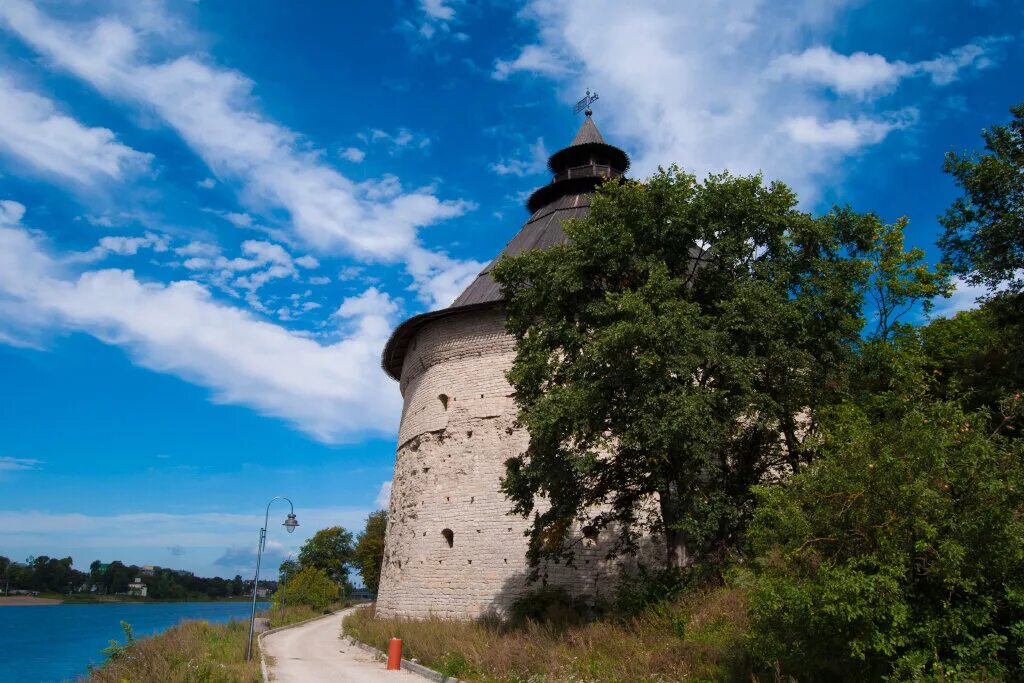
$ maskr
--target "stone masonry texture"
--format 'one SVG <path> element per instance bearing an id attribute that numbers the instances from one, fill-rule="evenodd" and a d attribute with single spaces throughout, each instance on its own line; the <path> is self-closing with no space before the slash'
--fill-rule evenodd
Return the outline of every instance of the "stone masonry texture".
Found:
<path id="1" fill-rule="evenodd" d="M 405 358 L 400 384 L 404 398 L 377 610 L 379 617 L 438 617 L 468 619 L 491 613 L 502 615 L 516 598 L 538 587 L 527 583 L 527 519 L 509 513 L 511 505 L 499 488 L 506 460 L 525 451 L 529 434 L 514 427 L 517 408 L 505 375 L 515 356 L 515 341 L 505 330 L 503 313 L 498 309 L 460 313 L 431 322 L 418 332 Z M 617 568 L 606 556 L 605 543 L 582 538 L 576 530 L 576 566 L 547 565 L 540 572 L 545 583 L 565 588 L 572 594 L 606 598 L 613 589 Z"/>

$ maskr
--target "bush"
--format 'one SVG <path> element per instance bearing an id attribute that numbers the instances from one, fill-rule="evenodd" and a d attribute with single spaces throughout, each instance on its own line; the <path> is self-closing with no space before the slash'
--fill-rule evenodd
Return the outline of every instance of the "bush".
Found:
<path id="1" fill-rule="evenodd" d="M 309 567 L 293 574 L 282 587 L 284 591 L 278 590 L 274 595 L 272 601 L 274 609 L 279 609 L 282 596 L 288 605 L 306 605 L 315 610 L 325 610 L 340 598 L 340 590 L 338 585 L 330 578 L 325 570 L 319 568 Z"/>
<path id="2" fill-rule="evenodd" d="M 582 623 L 596 611 L 583 601 L 573 597 L 561 588 L 548 586 L 529 593 L 514 601 L 509 610 L 509 622 L 514 625 L 520 625 L 526 622 L 549 625 L 560 628 Z"/>
<path id="3" fill-rule="evenodd" d="M 652 572 L 642 566 L 634 573 L 622 573 L 613 600 L 613 612 L 620 617 L 632 617 L 640 614 L 650 607 L 666 601 L 670 601 L 696 588 L 698 584 L 697 570 L 683 570 L 676 568 L 664 569 Z"/>
<path id="4" fill-rule="evenodd" d="M 760 505 L 748 533 L 760 567 L 750 598 L 751 646 L 766 668 L 780 663 L 783 672 L 805 680 L 1023 680 L 1024 668 L 1024 444 L 1004 439 L 984 414 L 965 414 L 957 404 L 895 394 L 874 405 L 872 416 L 858 406 L 840 406 L 824 416 L 820 459 L 785 485 L 759 490 Z M 1019 394 L 1004 405 L 1007 421 L 1020 412 Z"/>

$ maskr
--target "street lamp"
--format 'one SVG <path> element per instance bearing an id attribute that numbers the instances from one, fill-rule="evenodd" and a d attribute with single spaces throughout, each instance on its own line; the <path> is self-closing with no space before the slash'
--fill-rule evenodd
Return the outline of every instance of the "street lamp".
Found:
<path id="1" fill-rule="evenodd" d="M 252 655 L 252 647 L 259 574 L 262 552 L 264 548 L 269 517 L 269 507 L 275 500 L 282 499 L 288 501 L 291 509 L 283 525 L 291 534 L 299 524 L 294 513 L 294 507 L 292 502 L 288 497 L 276 496 L 269 501 L 267 505 L 264 524 L 260 531 L 256 570 L 253 588 L 253 597 L 246 657 L 247 661 L 251 661 Z"/>

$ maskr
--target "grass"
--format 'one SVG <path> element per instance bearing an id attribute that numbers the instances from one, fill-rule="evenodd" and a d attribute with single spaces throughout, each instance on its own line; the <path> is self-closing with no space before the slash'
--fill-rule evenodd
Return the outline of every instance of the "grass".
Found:
<path id="1" fill-rule="evenodd" d="M 661 683 L 667 681 L 752 681 L 751 668 L 745 647 L 747 616 L 745 592 L 738 587 L 724 587 L 689 595 L 675 602 L 656 605 L 638 617 L 626 620 L 605 620 L 561 627 L 530 622 L 516 626 L 489 621 L 463 622 L 444 620 L 375 619 L 372 608 L 362 609 L 346 619 L 343 628 L 345 633 L 385 651 L 390 637 L 402 638 L 405 658 L 413 658 L 449 677 L 491 683 L 538 683 L 553 681 Z"/>
<path id="2" fill-rule="evenodd" d="M 120 652 L 92 671 L 86 680 L 90 683 L 117 683 L 143 681 L 159 681 L 167 683 L 260 683 L 262 679 L 258 655 L 251 662 L 245 661 L 246 645 L 248 634 L 248 620 L 234 620 L 225 624 L 211 624 L 205 621 L 186 621 L 156 636 L 137 640 L 121 648 Z"/>
<path id="3" fill-rule="evenodd" d="M 258 640 L 253 639 L 254 655 L 252 663 L 245 661 L 249 622 L 246 618 L 216 625 L 202 620 L 185 621 L 160 634 L 112 647 L 105 651 L 109 656 L 106 662 L 92 671 L 86 680 L 90 683 L 111 683 L 160 681 L 164 683 L 258 683 L 262 681 L 258 650 Z M 324 610 L 315 610 L 303 605 L 287 606 L 283 614 L 278 610 L 263 612 L 262 616 L 269 617 L 271 629 L 324 615 Z M 349 603 L 336 603 L 328 611 L 344 608 Z"/>

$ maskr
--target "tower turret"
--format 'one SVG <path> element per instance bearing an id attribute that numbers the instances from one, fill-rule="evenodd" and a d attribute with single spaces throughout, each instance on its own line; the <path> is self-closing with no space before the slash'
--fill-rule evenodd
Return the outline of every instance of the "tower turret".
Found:
<path id="1" fill-rule="evenodd" d="M 473 618 L 490 611 L 502 612 L 527 590 L 527 520 L 509 513 L 510 506 L 500 488 L 506 459 L 526 449 L 530 437 L 516 422 L 517 407 L 505 375 L 515 358 L 515 340 L 506 332 L 501 293 L 490 272 L 500 257 L 565 243 L 562 221 L 586 215 L 595 186 L 606 179 L 623 175 L 630 162 L 624 151 L 605 143 L 589 112 L 572 144 L 550 156 L 551 182 L 534 192 L 527 203 L 530 218 L 500 253 L 449 307 L 410 318 L 397 327 L 383 351 L 382 366 L 391 377 L 398 379 L 404 402 L 399 433 L 377 610 L 379 616 Z M 561 565 L 543 568 L 544 581 L 577 593 L 596 595 L 614 584 L 615 567 L 606 560 L 608 549 L 602 541 L 580 535 L 576 567 Z"/>

